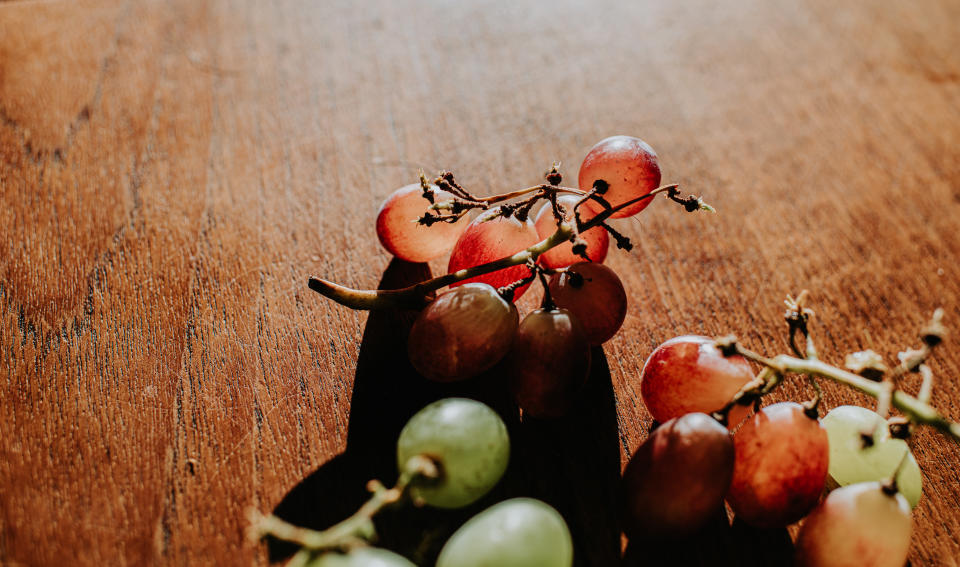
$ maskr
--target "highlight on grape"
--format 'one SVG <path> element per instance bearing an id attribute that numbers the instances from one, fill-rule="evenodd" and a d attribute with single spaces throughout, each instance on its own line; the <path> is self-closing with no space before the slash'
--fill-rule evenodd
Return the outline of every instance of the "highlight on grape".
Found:
<path id="1" fill-rule="evenodd" d="M 806 290 L 796 297 L 787 296 L 785 317 L 790 354 L 766 356 L 746 348 L 734 337 L 679 336 L 655 347 L 638 373 L 642 401 L 658 425 L 632 455 L 622 475 L 620 512 L 624 533 L 631 542 L 687 541 L 728 506 L 738 520 L 763 529 L 801 522 L 795 547 L 798 566 L 901 566 L 906 562 L 912 528 L 911 510 L 922 497 L 922 474 L 905 440 L 917 426 L 929 426 L 958 441 L 960 428 L 930 405 L 934 376 L 926 362 L 947 335 L 939 309 L 920 333 L 921 347 L 899 353 L 899 364 L 888 368 L 874 351 L 849 354 L 843 368 L 819 360 Z M 615 336 L 626 318 L 628 295 L 617 273 L 603 264 L 611 241 L 628 252 L 633 244 L 609 222 L 639 214 L 660 194 L 687 212 L 714 210 L 698 196 L 682 196 L 677 185 L 662 185 L 657 153 L 640 138 L 613 135 L 590 149 L 580 168 L 577 187 L 564 186 L 558 163 L 546 172 L 544 183 L 485 198 L 473 195 L 448 171 L 397 190 L 383 203 L 376 220 L 377 237 L 387 251 L 406 261 L 423 262 L 449 254 L 448 273 L 398 290 L 355 290 L 321 278 L 309 278 L 309 288 L 351 309 L 419 309 L 406 343 L 411 366 L 425 378 L 442 384 L 475 378 L 494 367 L 503 368 L 521 419 L 560 419 L 575 406 L 589 377 L 591 350 Z M 377 547 L 373 518 L 385 508 L 403 505 L 461 509 L 491 492 L 509 467 L 510 441 L 506 424 L 496 412 L 479 401 L 453 397 L 427 404 L 406 423 L 397 442 L 398 482 L 391 488 L 371 479 L 371 498 L 354 514 L 324 531 L 309 530 L 251 510 L 251 533 L 256 539 L 267 535 L 299 545 L 289 564 L 320 566 L 411 566 L 410 559 Z M 494 505 L 465 522 L 443 545 L 436 563 L 438 567 L 505 566 L 571 567 L 578 552 L 563 516 L 547 503 L 531 498 L 513 498 Z M 877 399 L 875 409 L 843 405 L 822 416 L 820 380 L 830 380 Z M 806 378 L 811 395 L 805 399 L 764 405 L 764 399 L 788 379 Z M 522 317 L 514 301 L 536 284 L 543 294 L 539 307 Z M 922 385 L 913 396 L 901 388 L 901 377 L 910 372 L 922 376 Z"/>

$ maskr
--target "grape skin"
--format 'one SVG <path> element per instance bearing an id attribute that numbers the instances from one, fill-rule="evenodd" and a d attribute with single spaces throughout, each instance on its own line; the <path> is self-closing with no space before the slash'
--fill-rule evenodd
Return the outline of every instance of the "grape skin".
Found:
<path id="1" fill-rule="evenodd" d="M 358 547 L 346 553 L 329 552 L 323 554 L 307 563 L 307 567 L 417 567 L 412 562 L 397 554 L 383 549 L 370 547 Z"/>
<path id="2" fill-rule="evenodd" d="M 656 420 L 662 422 L 692 412 L 708 413 L 722 409 L 745 384 L 753 379 L 753 374 L 747 361 L 740 355 L 725 357 L 714 344 L 714 340 L 707 337 L 689 335 L 673 338 L 658 346 L 648 358 L 641 372 L 641 394 L 647 408 Z M 731 427 L 736 426 L 750 411 L 749 407 L 737 405 L 730 411 L 728 421 Z"/>
<path id="3" fill-rule="evenodd" d="M 674 537 L 691 534 L 703 526 L 723 505 L 723 500 L 732 479 L 734 463 L 734 445 L 728 430 L 711 417 L 701 413 L 691 413 L 670 420 L 658 427 L 633 455 L 624 472 L 625 510 L 624 514 L 625 530 L 630 538 Z"/>
<path id="4" fill-rule="evenodd" d="M 575 401 L 588 375 L 591 357 L 590 350 L 579 322 L 570 312 L 564 309 L 539 309 L 530 313 L 520 324 L 510 356 L 511 387 L 518 405 L 524 410 L 524 414 L 536 417 L 558 417 L 566 414 Z"/>
<path id="5" fill-rule="evenodd" d="M 502 298 L 492 287 L 484 283 L 471 283 L 456 288 L 440 295 L 420 313 L 412 326 L 408 340 L 408 353 L 410 361 L 416 370 L 429 379 L 442 382 L 462 380 L 475 376 L 492 367 L 509 352 L 517 329 L 519 316 L 516 307 Z"/>
<path id="6" fill-rule="evenodd" d="M 909 551 L 912 526 L 909 504 L 901 494 L 885 494 L 879 482 L 867 482 L 849 485 L 833 491 L 808 517 L 802 525 L 796 542 L 796 564 L 801 567 L 902 567 L 906 562 Z"/>
<path id="7" fill-rule="evenodd" d="M 605 228 L 597 226 L 579 234 L 580 238 L 586 243 L 586 253 L 592 262 L 602 263 L 607 256 L 609 243 L 609 235 Z M 540 264 L 548 268 L 555 269 L 563 268 L 572 264 L 584 261 L 584 258 L 574 253 L 572 243 L 566 242 L 548 250 L 539 257 Z M 547 202 L 540 210 L 535 221 L 535 227 L 541 240 L 548 238 L 556 231 L 557 227 L 551 204 Z M 566 221 L 572 224 L 576 222 L 574 212 L 574 205 L 580 200 L 580 196 L 568 195 L 562 195 L 557 198 L 558 204 L 562 205 L 566 211 Z M 599 205 L 587 200 L 578 209 L 581 221 L 586 223 L 602 211 Z"/>
<path id="8" fill-rule="evenodd" d="M 467 216 L 454 223 L 438 222 L 430 226 L 421 225 L 415 221 L 421 217 L 431 208 L 431 203 L 423 197 L 420 184 L 410 184 L 394 191 L 381 205 L 376 221 L 376 230 L 378 238 L 386 250 L 398 258 L 411 262 L 426 262 L 442 256 L 450 250 L 469 224 Z M 433 186 L 436 202 L 452 199 L 453 195 Z"/>
<path id="9" fill-rule="evenodd" d="M 551 295 L 556 305 L 572 312 L 582 325 L 587 341 L 594 346 L 602 344 L 614 336 L 621 326 L 625 318 L 627 310 L 627 297 L 622 283 L 614 271 L 608 267 L 597 263 L 581 262 L 571 266 L 565 271 L 553 275 L 548 284 Z"/>
<path id="10" fill-rule="evenodd" d="M 657 155 L 647 143 L 638 138 L 620 135 L 607 138 L 599 142 L 589 151 L 582 164 L 579 173 L 579 187 L 586 191 L 590 190 L 598 179 L 608 182 L 609 188 L 603 196 L 613 207 L 648 193 L 659 187 L 661 176 Z M 611 218 L 625 218 L 638 213 L 650 204 L 653 199 L 649 198 L 633 204 L 613 214 Z"/>
<path id="11" fill-rule="evenodd" d="M 563 519 L 557 511 L 541 501 L 529 498 L 515 498 L 495 505 L 474 516 L 455 532 L 441 550 L 435 567 L 570 567 L 573 563 L 573 546 L 569 531 Z"/>
<path id="12" fill-rule="evenodd" d="M 463 269 L 481 265 L 519 252 L 535 244 L 540 241 L 532 220 L 528 218 L 523 221 L 518 220 L 514 215 L 507 217 L 493 216 L 499 207 L 478 216 L 471 222 L 455 244 L 448 265 L 448 273 L 453 273 Z M 470 282 L 484 282 L 496 288 L 505 286 L 529 275 L 529 269 L 523 265 L 517 265 L 453 283 L 450 287 L 455 287 Z M 528 288 L 529 283 L 515 290 L 513 299 L 518 299 Z"/>
<path id="13" fill-rule="evenodd" d="M 401 471 L 412 456 L 426 455 L 438 463 L 441 474 L 440 481 L 411 485 L 411 494 L 432 506 L 440 508 L 459 508 L 470 504 L 486 494 L 500 479 L 507 467 L 510 451 L 510 442 L 505 424 L 495 412 L 483 403 L 463 398 L 447 398 L 428 405 L 412 417 L 401 431 L 397 446 L 397 462 Z"/>
<path id="14" fill-rule="evenodd" d="M 885 420 L 874 411 L 858 406 L 840 406 L 830 411 L 821 421 L 828 434 L 830 451 L 829 464 L 829 475 L 836 484 L 843 486 L 861 482 L 887 480 L 900 464 L 904 454 L 908 454 L 897 476 L 898 489 L 912 506 L 916 507 L 922 494 L 922 478 L 921 471 L 905 440 L 890 438 Z M 861 433 L 865 431 L 877 431 L 879 426 L 880 433 L 871 447 L 863 447 Z"/>
<path id="15" fill-rule="evenodd" d="M 829 453 L 827 433 L 817 420 L 806 417 L 802 405 L 792 402 L 783 402 L 767 406 L 745 423 L 734 435 L 736 457 L 733 478 L 727 500 L 740 520 L 758 527 L 783 527 L 800 519 L 816 505 L 824 488 L 827 474 Z"/>

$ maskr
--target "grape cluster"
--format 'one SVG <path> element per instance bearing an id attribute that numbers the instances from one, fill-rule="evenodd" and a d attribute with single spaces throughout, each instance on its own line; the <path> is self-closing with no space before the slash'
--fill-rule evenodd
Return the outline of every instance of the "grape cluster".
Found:
<path id="1" fill-rule="evenodd" d="M 657 155 L 644 141 L 626 136 L 615 136 L 599 142 L 587 155 L 579 172 L 579 189 L 559 186 L 562 177 L 555 166 L 547 175 L 548 182 L 518 202 L 496 205 L 468 194 L 450 174 L 441 174 L 434 183 L 400 188 L 387 198 L 378 214 L 377 235 L 387 250 L 401 258 L 416 261 L 430 260 L 450 250 L 448 273 L 463 276 L 450 283 L 450 289 L 426 306 L 414 324 L 408 339 L 409 358 L 415 369 L 428 379 L 445 382 L 469 379 L 504 361 L 516 401 L 526 416 L 559 417 L 569 412 L 588 376 L 592 346 L 602 344 L 618 331 L 626 315 L 626 293 L 618 276 L 602 264 L 607 255 L 611 232 L 623 243 L 626 239 L 603 221 L 607 218 L 631 216 L 646 207 L 661 178 Z M 567 238 L 524 262 L 472 276 L 469 270 L 522 252 L 557 233 L 561 226 L 569 227 Z M 544 283 L 543 305 L 520 319 L 514 303 L 539 275 Z M 472 209 L 482 209 L 476 218 L 464 225 Z M 529 213 L 538 202 L 544 201 L 535 217 Z M 444 228 L 434 234 L 434 224 Z"/>
<path id="2" fill-rule="evenodd" d="M 428 405 L 413 416 L 402 429 L 397 445 L 397 462 L 401 474 L 396 487 L 389 490 L 372 481 L 373 498 L 356 514 L 325 532 L 316 532 L 292 526 L 275 517 L 257 518 L 258 535 L 268 534 L 300 544 L 303 548 L 291 563 L 313 567 L 410 567 L 415 565 L 404 557 L 388 550 L 369 546 L 364 542 L 375 535 L 371 517 L 382 508 L 408 498 L 417 504 L 440 508 L 461 508 L 476 502 L 496 485 L 506 470 L 511 450 L 506 426 L 497 413 L 481 402 L 460 398 L 446 398 Z M 573 543 L 565 521 L 558 512 L 544 502 L 530 498 L 513 498 L 499 503 L 479 513 L 462 525 L 443 546 L 436 563 L 438 567 L 478 567 L 495 565 L 505 567 L 571 567 L 573 560 Z"/>
<path id="3" fill-rule="evenodd" d="M 748 362 L 739 354 L 723 351 L 723 342 L 696 336 L 683 336 L 666 341 L 653 351 L 641 372 L 641 392 L 646 407 L 657 420 L 665 420 L 633 455 L 624 473 L 625 499 L 623 509 L 627 535 L 645 539 L 653 537 L 678 538 L 695 533 L 727 503 L 739 521 L 761 528 L 781 528 L 803 519 L 797 543 L 797 564 L 805 566 L 839 566 L 843 565 L 902 566 L 906 560 L 911 532 L 910 505 L 916 505 L 921 492 L 921 474 L 905 441 L 889 437 L 888 421 L 873 411 L 855 406 L 840 406 L 819 420 L 816 399 L 808 403 L 781 402 L 764 407 L 741 423 L 760 399 L 742 395 L 739 403 L 732 403 L 740 393 L 761 391 L 762 379 L 754 377 Z M 830 485 L 843 487 L 820 499 Z M 732 434 L 724 425 L 738 426 Z"/>
<path id="4" fill-rule="evenodd" d="M 624 532 L 632 543 L 692 538 L 728 506 L 739 521 L 761 528 L 781 528 L 801 520 L 795 558 L 803 566 L 901 566 L 906 560 L 912 528 L 911 511 L 922 494 L 921 472 L 904 439 L 914 424 L 924 423 L 960 439 L 960 424 L 951 423 L 929 406 L 932 375 L 923 362 L 945 334 L 937 314 L 921 335 L 924 347 L 901 354 L 901 365 L 889 373 L 872 352 L 852 354 L 847 371 L 819 362 L 809 330 L 810 311 L 801 296 L 786 300 L 790 347 L 796 356 L 763 357 L 740 346 L 735 339 L 686 335 L 667 340 L 652 351 L 640 372 L 639 390 L 656 426 L 631 457 L 622 475 L 620 510 Z M 581 164 L 577 188 L 564 187 L 556 164 L 546 175 L 547 183 L 502 195 L 479 198 L 466 191 L 449 172 L 397 190 L 383 203 L 377 218 L 377 235 L 387 251 L 404 260 L 423 263 L 450 253 L 447 274 L 402 290 L 350 290 L 324 280 L 311 279 L 311 288 L 352 308 L 421 307 L 407 340 L 409 360 L 419 374 L 437 383 L 472 379 L 496 367 L 503 369 L 523 418 L 561 418 L 575 405 L 588 377 L 593 349 L 616 335 L 626 316 L 627 294 L 617 274 L 604 264 L 611 239 L 627 250 L 632 244 L 606 221 L 638 214 L 661 192 L 688 211 L 713 210 L 697 197 L 680 197 L 675 185 L 660 187 L 661 173 L 655 151 L 638 137 L 614 136 L 595 144 Z M 374 539 L 371 516 L 384 507 L 406 500 L 436 508 L 460 508 L 478 501 L 497 484 L 509 466 L 510 442 L 506 426 L 496 412 L 478 401 L 452 397 L 429 404 L 410 419 L 401 432 L 396 449 L 400 479 L 392 490 L 371 481 L 372 499 L 353 516 L 323 532 L 300 530 L 268 516 L 259 531 L 300 543 L 302 563 L 320 566 L 410 566 L 407 558 L 366 545 Z M 437 567 L 504 566 L 571 567 L 575 549 L 562 515 L 542 501 L 516 497 L 499 503 L 468 520 L 448 539 L 438 557 Z M 813 377 L 830 378 L 878 398 L 878 412 L 855 406 L 839 406 L 820 419 L 820 389 Z M 815 394 L 805 402 L 760 403 L 790 372 L 809 376 Z M 543 291 L 541 306 L 521 317 L 515 302 L 537 280 Z M 909 371 L 924 374 L 924 386 L 916 398 L 896 389 L 897 378 Z M 906 416 L 889 418 L 891 406 Z"/>

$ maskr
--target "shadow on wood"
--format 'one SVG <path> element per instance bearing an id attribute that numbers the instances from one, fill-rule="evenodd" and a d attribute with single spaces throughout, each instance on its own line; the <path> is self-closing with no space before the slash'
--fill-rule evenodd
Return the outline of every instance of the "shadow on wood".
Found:
<path id="1" fill-rule="evenodd" d="M 616 405 L 608 364 L 602 347 L 595 347 L 592 353 L 590 376 L 576 406 L 564 418 L 548 420 L 526 418 L 511 435 L 514 446 L 514 468 L 527 495 L 543 500 L 557 509 L 567 521 L 574 543 L 576 565 L 616 565 L 620 559 L 620 529 L 618 511 L 620 476 L 620 452 Z"/>
<path id="2" fill-rule="evenodd" d="M 668 565 L 698 567 L 739 566 L 748 567 L 763 567 L 773 565 L 792 565 L 794 547 L 788 531 L 784 528 L 774 529 L 763 529 L 755 528 L 735 519 L 731 525 L 725 509 L 721 508 L 701 531 L 687 537 L 678 539 L 631 540 L 624 555 L 623 567 L 638 567 L 648 565 Z"/>
<path id="3" fill-rule="evenodd" d="M 452 384 L 435 383 L 422 378 L 409 363 L 405 342 L 417 312 L 382 309 L 369 314 L 358 357 L 345 451 L 320 467 L 289 491 L 272 513 L 294 524 L 315 529 L 324 529 L 354 513 L 369 496 L 364 485 L 374 477 L 390 485 L 397 479 L 396 442 L 403 425 L 417 411 L 434 400 L 455 396 L 477 399 L 494 408 L 505 421 L 512 437 L 511 463 L 501 482 L 483 499 L 461 510 L 444 510 L 406 506 L 383 511 L 375 520 L 380 546 L 397 551 L 420 565 L 432 565 L 444 542 L 467 519 L 498 501 L 517 496 L 537 497 L 556 507 L 567 520 L 576 545 L 577 565 L 615 564 L 619 559 L 620 537 L 616 508 L 620 461 L 615 401 L 606 359 L 601 348 L 594 349 L 591 375 L 580 400 L 569 416 L 556 420 L 519 420 L 519 413 L 508 391 L 507 370 L 502 363 L 476 378 Z M 428 265 L 392 260 L 378 286 L 383 289 L 404 287 L 431 277 Z M 271 540 L 269 544 L 270 561 L 279 561 L 296 551 L 291 545 Z"/>

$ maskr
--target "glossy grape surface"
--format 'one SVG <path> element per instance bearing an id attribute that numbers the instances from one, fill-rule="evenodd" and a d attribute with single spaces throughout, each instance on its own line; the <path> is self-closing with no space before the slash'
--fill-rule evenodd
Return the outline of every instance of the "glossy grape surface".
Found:
<path id="1" fill-rule="evenodd" d="M 638 138 L 620 135 L 607 138 L 599 142 L 589 151 L 582 164 L 579 173 L 579 185 L 582 190 L 590 190 L 596 180 L 601 179 L 609 183 L 609 188 L 603 196 L 613 207 L 648 193 L 660 186 L 661 176 L 657 155 L 647 143 Z M 638 202 L 623 209 L 614 214 L 613 218 L 629 217 L 643 210 L 654 199 L 650 198 Z"/>
<path id="2" fill-rule="evenodd" d="M 828 468 L 829 450 L 826 430 L 817 421 L 806 416 L 801 405 L 793 402 L 784 402 L 765 407 L 745 423 L 734 435 L 736 457 L 733 478 L 727 500 L 740 520 L 757 527 L 783 527 L 800 519 L 816 505 L 824 488 Z"/>
<path id="3" fill-rule="evenodd" d="M 586 253 L 592 262 L 602 263 L 607 256 L 609 243 L 609 235 L 605 228 L 599 227 L 594 227 L 580 234 L 580 238 L 586 243 Z M 539 257 L 540 264 L 549 268 L 556 269 L 568 266 L 572 264 L 585 261 L 584 258 L 574 253 L 572 243 L 567 242 L 550 249 Z M 557 229 L 556 221 L 552 211 L 552 207 L 548 202 L 540 210 L 535 221 L 535 225 L 540 241 L 550 237 Z M 565 218 L 571 225 L 575 224 L 574 207 L 581 197 L 573 195 L 562 195 L 557 198 L 558 204 L 562 205 L 567 213 Z M 600 205 L 587 201 L 579 207 L 579 215 L 582 222 L 588 222 L 601 211 Z"/>
<path id="4" fill-rule="evenodd" d="M 511 388 L 518 404 L 526 415 L 537 417 L 556 417 L 564 415 L 574 403 L 587 378 L 590 365 L 590 349 L 579 322 L 570 312 L 564 309 L 539 309 L 530 313 L 520 324 L 510 355 Z"/>
<path id="5" fill-rule="evenodd" d="M 410 419 L 401 431 L 397 447 L 398 466 L 402 469 L 409 459 L 418 455 L 425 455 L 437 461 L 442 475 L 439 482 L 412 486 L 411 493 L 431 506 L 442 508 L 456 508 L 468 505 L 486 494 L 499 480 L 506 469 L 509 460 L 510 444 L 505 424 L 494 411 L 482 403 L 473 400 L 458 398 L 448 398 L 432 403 L 421 410 Z"/>
<path id="6" fill-rule="evenodd" d="M 886 495 L 878 482 L 867 482 L 846 486 L 833 491 L 826 498 L 808 517 L 801 526 L 796 545 L 796 564 L 801 567 L 903 567 L 907 560 L 912 529 L 909 504 L 901 494 Z"/>
<path id="7" fill-rule="evenodd" d="M 415 222 L 429 210 L 432 204 L 423 197 L 420 183 L 405 186 L 393 192 L 382 204 L 377 216 L 376 225 L 377 236 L 386 250 L 398 258 L 412 262 L 424 262 L 440 257 L 450 250 L 469 224 L 468 217 L 462 218 L 455 223 L 437 222 L 428 227 Z M 453 195 L 435 188 L 435 203 L 451 199 Z"/>
<path id="8" fill-rule="evenodd" d="M 905 440 L 891 438 L 884 419 L 874 411 L 858 406 L 840 406 L 829 412 L 821 421 L 827 432 L 830 450 L 829 465 L 829 475 L 835 483 L 841 486 L 870 481 L 883 481 L 889 478 L 898 467 L 904 455 L 908 454 L 897 476 L 898 489 L 912 506 L 916 508 L 922 493 L 922 477 L 920 469 Z M 878 430 L 880 434 L 875 438 L 873 446 L 863 447 L 861 432 Z"/>
<path id="9" fill-rule="evenodd" d="M 702 413 L 692 413 L 670 420 L 658 427 L 634 454 L 624 472 L 624 523 L 627 536 L 647 538 L 680 536 L 692 533 L 704 525 L 723 505 L 723 499 L 730 485 L 734 464 L 734 444 L 727 429 L 714 419 Z"/>
<path id="10" fill-rule="evenodd" d="M 573 547 L 571 537 L 565 522 L 558 512 L 543 502 L 528 498 L 515 498 L 495 505 L 473 517 L 454 533 L 443 548 L 435 567 L 570 567 L 573 562 Z"/>
<path id="11" fill-rule="evenodd" d="M 754 378 L 748 362 L 740 356 L 724 357 L 711 338 L 689 335 L 670 339 L 656 348 L 648 358 L 641 372 L 641 394 L 647 408 L 657 421 L 664 422 L 669 419 L 693 412 L 711 413 L 722 408 L 745 384 Z M 750 412 L 749 407 L 737 405 L 729 413 L 729 423 L 732 428 L 744 419 Z"/>
<path id="12" fill-rule="evenodd" d="M 491 262 L 521 251 L 540 241 L 532 220 L 528 218 L 524 221 L 517 220 L 514 215 L 508 218 L 498 217 L 487 221 L 494 209 L 480 215 L 472 221 L 457 241 L 452 251 L 448 266 L 449 273 Z M 497 288 L 510 284 L 529 275 L 530 271 L 523 265 L 517 265 L 451 284 L 451 288 L 469 282 L 483 282 Z M 515 290 L 514 298 L 519 298 L 529 286 L 529 284 Z"/>
<path id="13" fill-rule="evenodd" d="M 489 285 L 482 283 L 471 283 L 451 290 L 440 295 L 422 311 L 412 326 L 408 340 L 408 352 L 410 360 L 415 369 L 429 379 L 443 382 L 460 380 L 472 377 L 492 367 L 509 352 L 518 324 L 518 313 L 514 305 L 506 301 Z"/>
<path id="14" fill-rule="evenodd" d="M 307 567 L 416 567 L 414 563 L 395 553 L 383 549 L 370 547 L 358 547 L 346 553 L 329 552 L 321 555 L 307 563 Z"/>
<path id="15" fill-rule="evenodd" d="M 550 293 L 556 305 L 570 311 L 579 321 L 590 345 L 599 345 L 610 339 L 622 326 L 627 310 L 627 298 L 622 282 L 613 270 L 601 264 L 582 262 L 570 266 L 566 271 L 555 274 L 549 280 Z"/>

